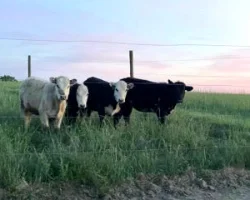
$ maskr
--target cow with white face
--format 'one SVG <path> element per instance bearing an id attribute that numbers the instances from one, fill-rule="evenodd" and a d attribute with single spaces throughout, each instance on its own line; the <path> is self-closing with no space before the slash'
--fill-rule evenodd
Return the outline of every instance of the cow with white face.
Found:
<path id="1" fill-rule="evenodd" d="M 105 115 L 113 116 L 115 113 L 119 112 L 120 108 L 120 104 L 126 103 L 125 102 L 126 96 L 128 91 L 132 89 L 135 85 L 132 83 L 125 83 L 127 82 L 121 80 L 117 82 L 108 82 L 98 78 L 94 77 L 90 77 L 83 82 L 88 88 L 89 92 L 89 95 L 87 105 L 87 114 L 88 118 L 90 116 L 92 111 L 97 111 L 99 115 L 100 120 L 100 124 L 101 126 Z"/>
<path id="2" fill-rule="evenodd" d="M 116 102 L 118 102 L 120 104 L 124 103 L 125 101 L 128 90 L 132 89 L 134 85 L 133 83 L 128 83 L 128 85 L 125 81 L 119 80 L 119 81 L 115 83 L 113 82 L 110 83 L 110 85 L 113 89 L 114 91 L 114 95 Z"/>
<path id="3" fill-rule="evenodd" d="M 88 89 L 86 85 L 77 83 L 77 79 L 72 79 L 71 81 L 70 79 L 71 88 L 70 86 L 70 91 L 67 102 L 67 107 L 65 116 L 69 123 L 70 122 L 75 123 L 77 118 L 78 114 L 82 115 L 85 109 L 86 109 L 88 97 L 89 95 Z"/>
<path id="4" fill-rule="evenodd" d="M 64 116 L 66 107 L 66 102 L 68 98 L 70 87 L 70 81 L 67 77 L 63 76 L 56 77 L 51 77 L 49 81 L 40 79 L 36 77 L 29 77 L 23 81 L 20 87 L 20 101 L 21 115 L 24 115 L 25 121 L 25 128 L 27 129 L 30 123 L 32 115 L 39 115 L 41 122 L 44 127 L 49 128 L 49 123 L 50 119 L 54 119 L 55 123 L 54 125 L 56 129 L 60 129 L 62 120 Z"/>
<path id="5" fill-rule="evenodd" d="M 193 86 L 186 85 L 184 82 L 179 81 L 173 82 L 169 80 L 168 83 L 164 82 L 163 83 L 150 81 L 148 80 L 137 78 L 126 77 L 126 78 L 119 79 L 129 83 L 134 83 L 134 90 L 129 91 L 126 97 L 125 103 L 120 106 L 120 110 L 114 117 L 114 122 L 115 126 L 118 123 L 122 116 L 127 124 L 129 124 L 132 111 L 134 109 L 140 112 L 154 112 L 157 116 L 160 123 L 164 125 L 166 116 L 170 115 L 176 106 L 178 104 L 183 102 L 186 92 L 189 92 L 193 90 Z"/>
<path id="6" fill-rule="evenodd" d="M 70 88 L 69 85 L 69 81 L 64 78 L 66 77 L 57 77 L 59 78 L 50 77 L 50 82 L 55 84 L 56 88 L 55 86 L 55 92 L 58 99 L 59 100 L 67 100 L 69 93 Z"/>

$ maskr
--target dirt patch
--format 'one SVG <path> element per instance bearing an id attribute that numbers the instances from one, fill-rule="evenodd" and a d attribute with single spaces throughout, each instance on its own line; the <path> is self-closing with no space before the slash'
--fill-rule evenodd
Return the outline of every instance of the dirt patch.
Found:
<path id="1" fill-rule="evenodd" d="M 59 183 L 55 183 L 34 184 L 30 185 L 24 189 L 20 190 L 14 189 L 16 190 L 9 191 L 5 191 L 0 199 L 4 199 L 19 200 L 24 199 L 41 200 L 39 199 L 48 200 L 63 200 L 80 199 L 89 200 L 98 199 L 98 192 L 91 188 L 80 184 L 78 183 L 70 182 L 72 183 L 65 183 L 57 182 Z"/>
<path id="2" fill-rule="evenodd" d="M 230 168 L 218 171 L 203 171 L 198 174 L 195 173 L 191 170 L 187 171 L 184 175 L 180 176 L 148 175 L 139 174 L 136 179 L 129 179 L 118 185 L 109 189 L 104 196 L 99 194 L 95 189 L 76 183 L 62 183 L 40 184 L 34 184 L 20 190 L 11 191 L 0 190 L 0 199 L 45 199 L 52 200 L 56 199 L 60 200 L 79 199 L 91 200 L 95 199 L 116 200 L 114 199 L 125 200 L 133 200 L 140 199 L 147 200 L 151 199 L 158 200 L 227 200 L 246 200 L 250 198 L 250 172 L 242 169 L 235 169 Z"/>
<path id="3" fill-rule="evenodd" d="M 128 182 L 109 191 L 108 198 L 106 199 L 149 199 L 162 200 L 166 199 L 173 200 L 186 200 L 191 199 L 196 200 L 206 199 L 217 200 L 221 200 L 225 197 L 225 199 L 235 199 L 244 200 L 250 198 L 250 176 L 250 172 L 244 170 L 228 168 L 224 170 L 218 171 L 204 171 L 198 175 L 191 170 L 187 171 L 186 175 L 180 176 L 175 176 L 171 177 L 163 176 L 145 176 L 142 174 L 139 175 L 136 180 L 132 180 Z"/>

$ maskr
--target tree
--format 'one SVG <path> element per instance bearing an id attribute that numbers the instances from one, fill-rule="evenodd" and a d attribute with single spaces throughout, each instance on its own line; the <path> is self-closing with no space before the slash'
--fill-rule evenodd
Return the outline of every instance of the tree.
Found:
<path id="1" fill-rule="evenodd" d="M 3 75 L 5 76 L 0 76 L 0 81 L 4 81 L 17 82 L 17 80 L 15 79 L 16 78 L 8 75 Z"/>

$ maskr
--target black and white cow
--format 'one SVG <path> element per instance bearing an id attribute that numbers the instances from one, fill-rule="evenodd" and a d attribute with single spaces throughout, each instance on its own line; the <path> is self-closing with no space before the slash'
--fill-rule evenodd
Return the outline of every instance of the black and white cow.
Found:
<path id="1" fill-rule="evenodd" d="M 125 103 L 127 92 L 133 88 L 134 84 L 120 80 L 117 82 L 108 82 L 96 77 L 90 77 L 83 82 L 83 84 L 87 86 L 89 91 L 89 95 L 87 103 L 87 114 L 88 118 L 90 116 L 92 111 L 97 111 L 99 116 L 100 122 L 101 126 L 105 115 L 113 116 L 115 113 L 119 112 L 121 104 Z"/>
<path id="2" fill-rule="evenodd" d="M 127 95 L 125 103 L 120 106 L 120 111 L 114 115 L 114 127 L 118 123 L 122 115 L 127 125 L 129 123 L 131 112 L 134 107 L 137 111 L 144 112 L 154 112 L 157 116 L 162 125 L 165 121 L 165 116 L 169 115 L 175 107 L 177 103 L 182 103 L 185 95 L 185 91 L 189 91 L 193 90 L 193 86 L 187 86 L 182 82 L 173 82 L 168 79 L 168 83 L 162 83 L 154 82 L 142 79 L 134 78 L 127 78 L 119 79 L 129 83 L 134 83 L 134 87 L 133 90 L 129 91 Z"/>
<path id="3" fill-rule="evenodd" d="M 67 106 L 66 110 L 65 117 L 69 123 L 75 123 L 78 115 L 80 114 L 82 116 L 83 113 L 86 108 L 87 104 L 88 96 L 89 94 L 88 89 L 86 85 L 77 83 L 77 79 L 73 79 L 71 80 L 70 81 L 70 90 L 67 102 Z"/>

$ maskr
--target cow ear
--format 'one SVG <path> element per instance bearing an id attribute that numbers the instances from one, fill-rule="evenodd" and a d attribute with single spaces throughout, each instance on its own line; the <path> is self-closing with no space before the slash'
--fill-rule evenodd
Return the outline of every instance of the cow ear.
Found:
<path id="1" fill-rule="evenodd" d="M 56 78 L 54 77 L 50 77 L 50 82 L 52 83 L 56 83 Z"/>
<path id="2" fill-rule="evenodd" d="M 134 86 L 134 84 L 132 83 L 128 83 L 127 86 L 128 91 L 129 90 L 133 88 Z"/>
<path id="3" fill-rule="evenodd" d="M 174 83 L 170 80 L 168 80 L 169 85 L 170 84 L 172 84 Z"/>
<path id="4" fill-rule="evenodd" d="M 116 85 L 114 82 L 109 82 L 110 87 L 112 87 L 114 89 Z"/>
<path id="5" fill-rule="evenodd" d="M 70 85 L 73 85 L 77 83 L 77 79 L 71 79 L 70 81 Z"/>
<path id="6" fill-rule="evenodd" d="M 191 86 L 185 86 L 185 90 L 190 91 L 194 90 L 193 89 L 193 87 Z"/>

